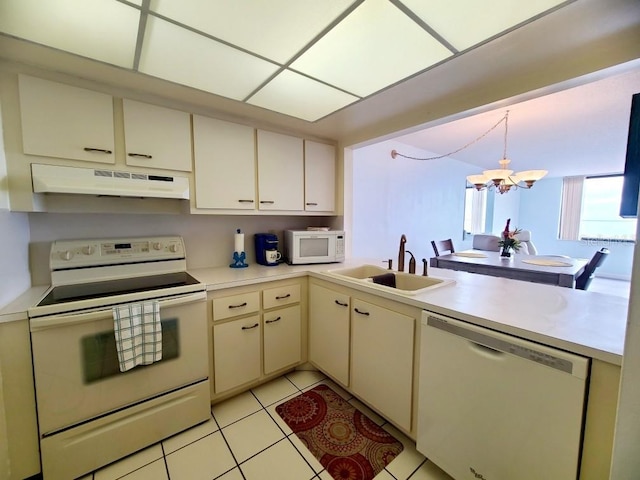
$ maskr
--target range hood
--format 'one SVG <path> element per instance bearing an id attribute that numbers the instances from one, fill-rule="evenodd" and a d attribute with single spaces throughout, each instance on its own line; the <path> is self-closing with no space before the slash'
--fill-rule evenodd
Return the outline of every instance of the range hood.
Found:
<path id="1" fill-rule="evenodd" d="M 164 176 L 112 170 L 38 164 L 31 164 L 33 191 L 37 193 L 57 193 L 149 198 L 189 199 L 189 181 L 187 177 L 177 176 Z"/>

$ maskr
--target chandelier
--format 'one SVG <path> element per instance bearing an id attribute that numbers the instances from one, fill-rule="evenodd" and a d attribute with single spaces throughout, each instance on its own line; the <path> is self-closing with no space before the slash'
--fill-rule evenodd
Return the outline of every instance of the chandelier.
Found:
<path id="1" fill-rule="evenodd" d="M 495 125 L 474 140 L 459 148 L 447 154 L 434 157 L 424 158 L 420 158 L 404 155 L 394 150 L 391 151 L 391 155 L 394 159 L 398 156 L 410 159 L 419 160 L 432 160 L 439 159 L 450 156 L 463 150 L 474 144 L 500 125 L 503 121 L 505 126 L 504 135 L 504 146 L 502 159 L 498 161 L 500 168 L 490 170 L 486 170 L 481 174 L 467 176 L 467 181 L 474 186 L 477 190 L 490 189 L 494 188 L 497 193 L 504 194 L 512 189 L 523 188 L 531 188 L 535 182 L 542 178 L 548 173 L 547 170 L 530 170 L 514 173 L 509 167 L 510 161 L 507 156 L 508 119 L 509 110 L 505 114 Z"/>

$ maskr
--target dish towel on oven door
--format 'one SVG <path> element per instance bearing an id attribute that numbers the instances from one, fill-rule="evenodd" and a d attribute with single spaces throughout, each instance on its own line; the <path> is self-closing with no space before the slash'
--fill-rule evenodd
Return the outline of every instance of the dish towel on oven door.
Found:
<path id="1" fill-rule="evenodd" d="M 160 317 L 159 301 L 146 301 L 146 302 L 132 303 L 114 307 L 113 310 L 115 339 L 118 356 L 120 371 L 125 372 L 139 365 L 148 365 L 162 359 L 162 333 Z"/>

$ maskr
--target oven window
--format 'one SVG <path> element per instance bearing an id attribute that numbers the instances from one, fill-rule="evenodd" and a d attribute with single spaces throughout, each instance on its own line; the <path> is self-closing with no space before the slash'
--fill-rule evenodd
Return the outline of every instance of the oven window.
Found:
<path id="1" fill-rule="evenodd" d="M 123 374 L 119 368 L 114 331 L 110 330 L 83 337 L 81 341 L 82 360 L 84 375 L 84 383 L 88 384 L 114 376 Z M 162 359 L 158 363 L 179 357 L 178 318 L 161 320 L 162 330 Z M 153 365 L 139 366 L 129 371 L 135 371 L 139 369 Z"/>
<path id="2" fill-rule="evenodd" d="M 300 258 L 311 257 L 324 257 L 328 256 L 329 252 L 329 238 L 301 238 L 300 241 Z"/>

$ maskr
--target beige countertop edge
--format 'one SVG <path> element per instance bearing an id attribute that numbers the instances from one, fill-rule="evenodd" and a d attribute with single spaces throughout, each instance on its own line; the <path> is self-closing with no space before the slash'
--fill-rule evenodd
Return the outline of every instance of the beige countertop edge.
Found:
<path id="1" fill-rule="evenodd" d="M 27 319 L 27 309 L 36 304 L 43 296 L 49 286 L 35 286 L 28 289 L 7 305 L 0 309 L 0 323 L 1 323 Z"/>
<path id="2" fill-rule="evenodd" d="M 298 265 L 293 266 L 284 264 L 272 267 L 254 265 L 241 269 L 225 267 L 197 268 L 187 270 L 199 281 L 206 284 L 209 291 L 309 276 L 433 312 L 457 318 L 476 325 L 617 365 L 621 365 L 627 316 L 628 302 L 623 298 L 576 290 L 441 269 L 430 269 L 429 276 L 454 279 L 456 283 L 414 296 L 409 296 L 382 291 L 328 274 L 328 270 L 345 268 L 366 264 L 381 264 L 377 260 L 353 259 L 340 264 Z M 49 286 L 34 286 L 0 310 L 0 323 L 25 320 L 27 308 L 37 304 Z"/>

